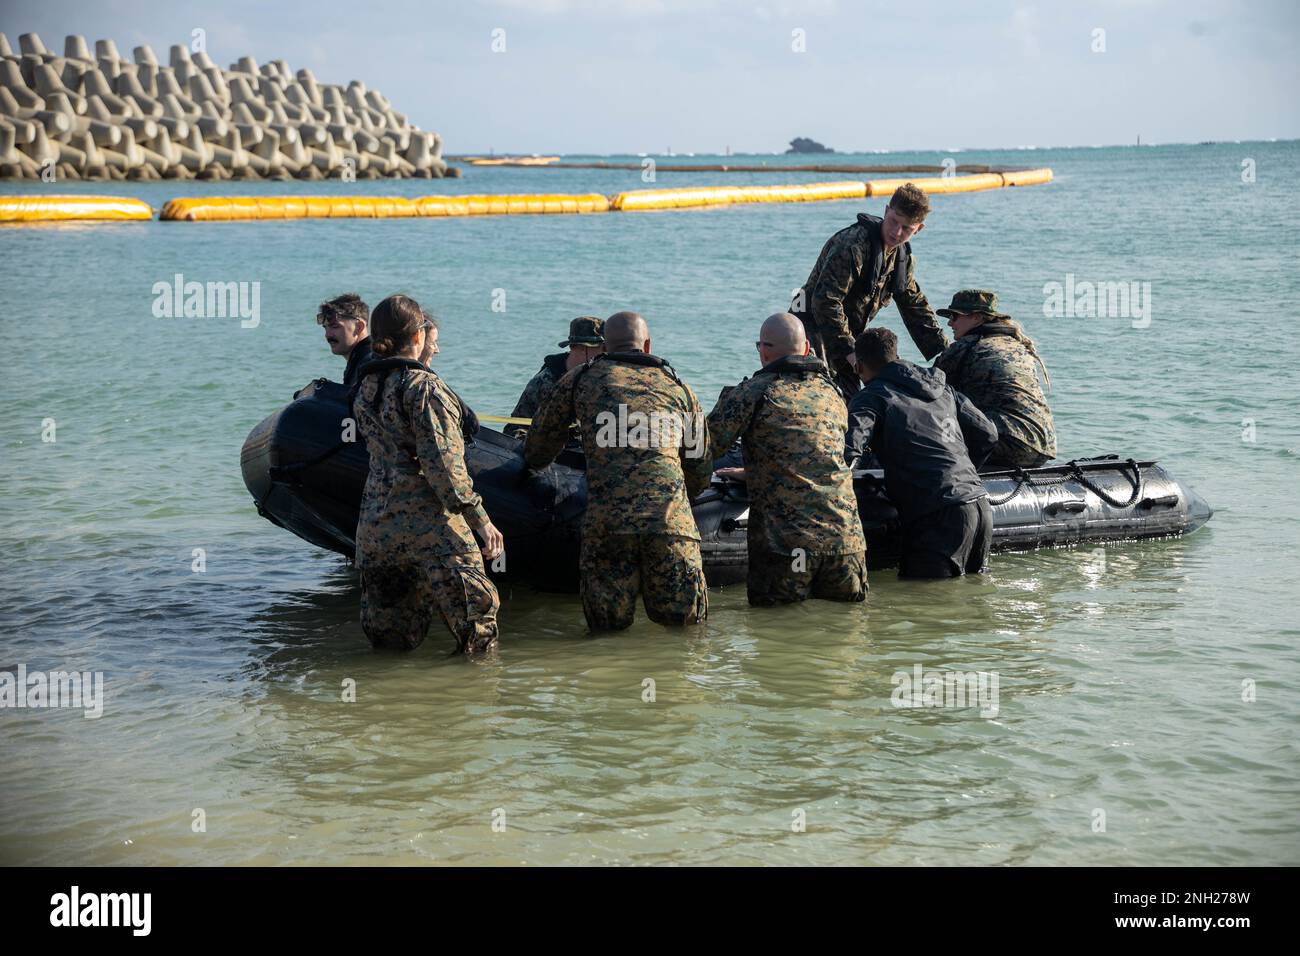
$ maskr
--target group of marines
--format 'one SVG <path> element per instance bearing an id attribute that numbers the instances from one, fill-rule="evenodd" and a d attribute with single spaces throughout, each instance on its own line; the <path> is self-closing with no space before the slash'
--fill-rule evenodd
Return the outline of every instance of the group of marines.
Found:
<path id="1" fill-rule="evenodd" d="M 910 240 L 922 231 L 930 203 L 922 191 L 909 183 L 895 192 L 880 218 L 864 214 L 829 239 L 790 308 L 763 321 L 756 344 L 762 368 L 723 392 L 706 417 L 694 392 L 652 348 L 648 323 L 633 311 L 572 320 L 564 352 L 548 356 L 522 392 L 507 432 L 523 439 L 522 454 L 530 469 L 546 468 L 566 446 L 580 445 L 585 454 L 588 502 L 582 530 L 579 591 L 591 631 L 620 630 L 632 624 L 639 596 L 650 619 L 664 625 L 696 624 L 708 615 L 707 591 L 692 501 L 714 481 L 744 482 L 749 499 L 747 592 L 750 604 L 764 606 L 815 598 L 862 602 L 867 594 L 866 544 L 853 485 L 853 468 L 879 468 L 901 524 L 900 577 L 943 578 L 984 570 L 992 536 L 991 510 L 977 467 L 1038 467 L 1055 456 L 1054 425 L 1037 376 L 1047 372 L 1032 342 L 986 290 L 962 290 L 939 312 L 956 336 L 950 345 L 917 282 Z M 497 641 L 498 595 L 483 566 L 505 548 L 466 471 L 463 440 L 478 427 L 474 414 L 426 364 L 437 351 L 437 324 L 409 297 L 396 295 L 367 312 L 356 295 L 325 302 L 318 317 L 333 351 L 349 359 L 344 381 L 354 387 L 354 416 L 371 458 L 357 533 L 363 628 L 375 646 L 416 647 L 439 614 L 462 650 L 481 653 Z M 896 335 L 869 323 L 892 298 L 921 354 L 936 361 L 928 369 L 898 358 Z M 656 423 L 677 422 L 681 427 L 631 435 L 608 427 L 637 414 Z"/>

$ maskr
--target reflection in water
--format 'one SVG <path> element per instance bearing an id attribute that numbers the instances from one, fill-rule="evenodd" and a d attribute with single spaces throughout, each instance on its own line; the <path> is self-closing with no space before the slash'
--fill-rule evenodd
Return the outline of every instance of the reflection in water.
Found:
<path id="1" fill-rule="evenodd" d="M 1104 583 L 1110 594 L 1102 614 L 1121 613 L 1127 625 L 1160 615 L 1184 583 L 1179 544 L 1155 543 L 1097 553 L 1085 550 L 999 556 L 992 575 L 948 582 L 901 582 L 879 573 L 866 605 L 844 606 L 821 602 L 757 612 L 746 607 L 743 587 L 711 592 L 711 618 L 699 627 L 676 633 L 642 621 L 622 636 L 585 637 L 577 599 L 515 590 L 502 609 L 504 641 L 498 656 L 484 663 L 446 657 L 436 636 L 412 654 L 373 653 L 356 625 L 356 579 L 343 564 L 325 576 L 318 591 L 287 596 L 253 614 L 242 707 L 258 712 L 257 739 L 227 758 L 227 769 L 247 780 L 250 792 L 275 794 L 279 814 L 297 831 L 343 833 L 357 858 L 494 859 L 488 836 L 495 810 L 521 832 L 513 850 L 522 861 L 541 847 L 566 847 L 561 860 L 670 860 L 687 848 L 701 860 L 795 861 L 801 852 L 789 823 L 801 811 L 817 846 L 832 859 L 903 863 L 950 851 L 954 831 L 987 831 L 972 860 L 1022 863 L 1050 850 L 1059 833 L 1022 819 L 1054 777 L 1050 756 L 1032 745 L 1040 706 L 1033 700 L 1069 698 L 1079 679 L 1061 642 L 1077 621 L 1097 628 L 1098 609 L 1076 599 Z M 891 702 L 894 674 L 919 664 L 929 670 L 985 671 L 999 675 L 998 713 L 990 720 L 971 708 L 898 709 Z M 1097 777 L 1067 761 L 1055 778 L 1064 789 Z M 330 856 L 332 846 L 296 842 L 292 854 Z M 1025 761 L 1039 763 L 1037 776 L 1007 773 Z M 355 681 L 356 702 L 343 701 L 345 681 Z"/>

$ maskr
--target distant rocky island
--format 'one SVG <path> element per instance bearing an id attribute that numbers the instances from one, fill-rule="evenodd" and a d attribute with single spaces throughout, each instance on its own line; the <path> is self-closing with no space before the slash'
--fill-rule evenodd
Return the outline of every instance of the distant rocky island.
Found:
<path id="1" fill-rule="evenodd" d="M 816 141 L 808 138 L 801 137 L 797 137 L 790 141 L 790 148 L 786 150 L 786 154 L 803 154 L 834 153 L 835 151 Z"/>
<path id="2" fill-rule="evenodd" d="M 345 85 L 318 82 L 309 69 L 291 70 L 282 59 L 260 65 L 247 55 L 223 70 L 202 49 L 180 44 L 171 46 L 168 65 L 160 64 L 148 45 L 135 46 L 132 60 L 121 56 L 112 40 L 96 40 L 93 56 L 84 36 L 67 36 L 62 57 L 47 49 L 35 33 L 21 35 L 17 54 L 0 32 L 0 178 L 57 179 L 288 179 L 411 177 L 436 178 L 460 173 L 443 161 L 441 136 L 415 127 L 382 94 L 355 80 Z"/>

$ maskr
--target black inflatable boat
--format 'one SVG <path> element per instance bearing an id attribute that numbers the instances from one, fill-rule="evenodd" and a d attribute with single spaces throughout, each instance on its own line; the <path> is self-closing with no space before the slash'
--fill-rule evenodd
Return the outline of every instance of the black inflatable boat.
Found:
<path id="1" fill-rule="evenodd" d="M 1213 515 L 1209 505 L 1154 462 L 1119 458 L 1112 455 L 1024 471 L 990 471 L 981 473 L 992 503 L 995 526 L 993 548 L 998 551 L 1181 535 L 1195 531 Z M 254 427 L 240 453 L 243 476 L 260 515 L 313 544 L 351 557 L 368 460 L 363 441 L 342 442 L 348 390 L 343 386 L 320 378 L 296 394 L 294 402 Z M 467 468 L 490 516 L 507 541 L 505 578 L 526 581 L 546 590 L 576 590 L 581 519 L 587 502 L 583 455 L 566 450 L 548 470 L 527 475 L 518 441 L 484 426 L 466 449 Z M 716 482 L 693 503 L 709 584 L 719 586 L 742 582 L 745 576 L 748 502 L 743 484 Z M 897 564 L 898 516 L 885 495 L 880 472 L 864 471 L 854 477 L 872 569 Z"/>

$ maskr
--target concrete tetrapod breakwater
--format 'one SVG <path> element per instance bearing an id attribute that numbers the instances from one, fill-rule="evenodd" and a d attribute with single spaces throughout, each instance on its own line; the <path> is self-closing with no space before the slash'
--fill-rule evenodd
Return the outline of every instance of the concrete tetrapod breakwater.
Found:
<path id="1" fill-rule="evenodd" d="M 310 69 L 294 72 L 279 58 L 260 66 L 247 55 L 223 71 L 205 53 L 180 44 L 171 46 L 168 65 L 160 65 L 149 45 L 135 47 L 131 61 L 121 56 L 112 40 L 97 40 L 93 56 L 83 36 L 67 36 L 62 57 L 50 52 L 35 33 L 22 34 L 17 54 L 0 32 L 0 178 L 51 179 L 287 179 L 413 177 L 440 178 L 449 174 L 439 134 L 415 128 L 381 93 L 354 79 L 345 86 L 318 82 Z"/>

